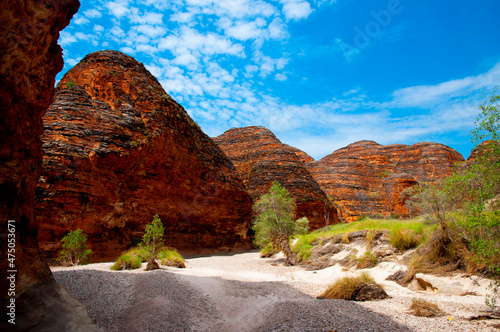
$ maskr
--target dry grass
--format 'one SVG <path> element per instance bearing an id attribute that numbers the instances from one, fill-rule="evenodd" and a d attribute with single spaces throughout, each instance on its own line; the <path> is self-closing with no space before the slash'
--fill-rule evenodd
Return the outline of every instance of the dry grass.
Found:
<path id="1" fill-rule="evenodd" d="M 378 263 L 378 260 L 376 256 L 371 253 L 371 251 L 366 251 L 364 255 L 360 258 L 357 261 L 356 269 L 362 269 L 375 267 Z"/>
<path id="2" fill-rule="evenodd" d="M 453 240 L 444 236 L 441 231 L 437 231 L 433 233 L 429 240 L 418 248 L 416 254 L 411 258 L 410 265 L 416 272 L 425 273 L 432 273 L 432 274 L 445 276 L 458 270 L 463 270 L 471 273 L 474 272 L 474 267 L 473 260 L 468 258 L 471 256 L 466 244 L 460 240 Z"/>
<path id="3" fill-rule="evenodd" d="M 443 316 L 444 312 L 434 303 L 418 298 L 414 298 L 411 305 L 409 309 L 409 313 L 415 316 L 422 317 L 434 317 Z"/>
<path id="4" fill-rule="evenodd" d="M 400 228 L 402 229 L 397 229 L 392 232 L 390 236 L 391 244 L 399 250 L 404 251 L 417 247 L 422 239 L 422 235 L 418 234 L 414 231 L 410 229 Z"/>
<path id="5" fill-rule="evenodd" d="M 367 274 L 363 273 L 362 275 L 355 277 L 345 277 L 338 280 L 334 283 L 328 287 L 328 288 L 321 296 L 322 298 L 329 299 L 338 299 L 351 300 L 353 296 L 356 291 L 362 284 L 367 283 L 371 283 L 375 284 L 374 280 Z"/>

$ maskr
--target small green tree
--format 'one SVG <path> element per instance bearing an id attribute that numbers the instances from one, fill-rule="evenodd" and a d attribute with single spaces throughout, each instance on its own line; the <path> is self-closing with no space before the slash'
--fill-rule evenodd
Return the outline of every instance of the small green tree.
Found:
<path id="1" fill-rule="evenodd" d="M 448 242 L 463 243 L 471 255 L 467 254 L 461 259 L 471 266 L 487 267 L 493 276 L 491 287 L 492 293 L 488 298 L 486 303 L 493 307 L 497 305 L 500 291 L 500 212 L 493 202 L 497 201 L 500 196 L 500 118 L 499 105 L 500 97 L 495 90 L 492 94 L 479 108 L 480 112 L 476 121 L 476 127 L 472 132 L 472 141 L 476 146 L 476 157 L 474 162 L 457 168 L 454 174 L 437 185 L 429 185 L 421 188 L 416 197 L 422 211 L 433 214 L 440 225 L 444 235 L 443 240 Z"/>
<path id="2" fill-rule="evenodd" d="M 146 226 L 145 233 L 139 246 L 143 248 L 146 252 L 147 264 L 146 271 L 160 268 L 159 267 L 155 260 L 157 259 L 157 256 L 164 244 L 163 238 L 164 234 L 164 228 L 160 218 L 157 213 L 153 219 L 152 223 Z"/>
<path id="3" fill-rule="evenodd" d="M 254 210 L 258 214 L 252 228 L 255 232 L 255 243 L 264 249 L 270 242 L 284 253 L 288 264 L 293 265 L 297 265 L 297 256 L 291 251 L 289 240 L 291 236 L 302 233 L 306 233 L 308 229 L 308 223 L 307 218 L 302 218 L 294 222 L 295 217 L 294 208 L 294 200 L 290 193 L 276 181 L 274 181 L 270 191 L 262 196 L 254 205 Z"/>
<path id="4" fill-rule="evenodd" d="M 61 240 L 63 249 L 59 254 L 58 260 L 67 262 L 74 266 L 82 263 L 86 263 L 89 257 L 93 252 L 87 247 L 86 243 L 87 239 L 81 228 L 75 231 L 71 231 Z"/>

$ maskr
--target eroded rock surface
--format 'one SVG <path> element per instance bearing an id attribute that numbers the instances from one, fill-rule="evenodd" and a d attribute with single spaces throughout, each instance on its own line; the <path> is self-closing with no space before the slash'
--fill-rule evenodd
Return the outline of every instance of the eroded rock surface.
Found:
<path id="1" fill-rule="evenodd" d="M 404 190 L 418 183 L 431 183 L 451 175 L 455 164 L 465 161 L 463 156 L 453 149 L 444 145 L 430 142 L 418 143 L 410 146 L 398 144 L 384 146 L 372 141 L 360 141 L 338 150 L 320 160 L 307 163 L 306 167 L 323 189 L 334 201 L 340 208 L 341 217 L 347 221 L 355 221 L 363 214 L 369 215 L 378 214 L 385 216 L 395 215 L 409 217 L 412 207 L 406 204 L 408 198 Z"/>
<path id="2" fill-rule="evenodd" d="M 79 8 L 79 0 L 29 1 L 5 0 L 0 7 L 0 20 L 1 24 L 0 45 L 0 222 L 2 226 L 0 246 L 0 304 L 3 309 L 0 321 L 0 331 L 54 331 L 61 327 L 78 326 L 91 332 L 94 328 L 84 308 L 68 295 L 55 281 L 38 247 L 36 226 L 34 213 L 35 199 L 35 189 L 40 173 L 43 153 L 40 136 L 43 132 L 42 118 L 54 95 L 55 76 L 63 67 L 62 51 L 57 42 L 60 31 L 69 24 L 71 18 Z M 8 252 L 7 233 L 15 234 L 15 248 L 15 252 Z M 7 315 L 7 304 L 11 305 L 14 298 L 15 325 L 6 321 L 14 317 Z M 13 283 L 7 277 L 14 275 Z M 9 233 L 8 228 L 14 231 Z"/>
<path id="3" fill-rule="evenodd" d="M 115 259 L 121 251 L 139 242 L 146 227 L 157 213 L 164 223 L 167 245 L 184 248 L 232 246 L 245 239 L 251 220 L 251 200 L 233 164 L 221 150 L 168 94 L 142 64 L 122 53 L 114 51 L 102 51 L 88 55 L 65 75 L 57 87 L 56 96 L 45 117 L 44 148 L 46 152 L 42 176 L 37 189 L 37 208 L 40 244 L 46 251 L 55 252 L 59 249 L 59 240 L 70 230 L 81 228 L 86 233 L 95 261 Z"/>
<path id="4" fill-rule="evenodd" d="M 295 199 L 296 205 L 296 214 L 298 218 L 305 216 L 309 219 L 310 227 L 314 229 L 339 222 L 336 209 L 305 167 L 300 158 L 308 159 L 306 154 L 281 143 L 272 132 L 263 127 L 247 127 L 243 128 L 234 128 L 213 139 L 230 158 L 238 170 L 253 201 L 258 200 L 261 196 L 269 191 L 273 181 L 277 181 L 287 189 Z"/>

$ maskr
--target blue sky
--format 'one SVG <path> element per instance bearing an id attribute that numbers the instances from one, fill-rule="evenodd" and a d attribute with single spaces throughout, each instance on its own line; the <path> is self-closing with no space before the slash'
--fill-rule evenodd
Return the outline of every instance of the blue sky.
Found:
<path id="1" fill-rule="evenodd" d="M 429 0 L 131 0 L 102 1 L 83 1 L 78 13 L 61 35 L 60 42 L 64 50 L 65 66 L 58 79 L 88 53 L 105 49 L 119 50 L 143 62 L 171 96 L 180 103 L 208 135 L 216 136 L 233 127 L 261 125 L 273 131 L 282 142 L 298 147 L 317 159 L 358 140 L 372 140 L 385 144 L 433 141 L 452 146 L 467 158 L 472 147 L 469 135 L 478 112 L 477 105 L 500 83 L 500 2 L 496 0 L 433 1 Z"/>

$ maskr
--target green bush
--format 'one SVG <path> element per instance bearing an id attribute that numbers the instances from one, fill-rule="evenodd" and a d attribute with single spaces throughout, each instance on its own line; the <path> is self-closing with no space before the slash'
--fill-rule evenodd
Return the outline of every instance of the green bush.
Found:
<path id="1" fill-rule="evenodd" d="M 280 250 L 275 248 L 272 243 L 269 243 L 267 246 L 262 249 L 260 254 L 260 258 L 269 258 L 280 252 Z"/>
<path id="2" fill-rule="evenodd" d="M 146 259 L 148 263 L 146 270 L 150 270 L 154 269 L 159 268 L 155 261 L 159 252 L 163 246 L 164 242 L 163 238 L 164 234 L 164 228 L 161 220 L 157 213 L 153 219 L 152 223 L 146 226 L 145 233 L 139 246 L 143 250 L 146 255 Z"/>
<path id="3" fill-rule="evenodd" d="M 256 219 L 251 228 L 255 231 L 255 238 L 254 242 L 262 248 L 266 247 L 269 243 L 273 243 L 274 246 L 284 253 L 288 264 L 293 265 L 297 265 L 297 258 L 295 253 L 291 250 L 289 241 L 291 236 L 307 233 L 308 227 L 308 221 L 306 217 L 295 220 L 295 203 L 294 199 L 288 191 L 278 182 L 274 181 L 268 193 L 264 194 L 254 205 L 254 210 L 256 213 Z"/>
<path id="4" fill-rule="evenodd" d="M 162 248 L 158 254 L 158 258 L 160 261 L 161 265 L 177 267 L 181 268 L 185 268 L 185 260 L 180 253 L 178 253 L 175 249 L 169 248 Z"/>
<path id="5" fill-rule="evenodd" d="M 73 265 L 78 265 L 81 263 L 86 263 L 93 252 L 87 247 L 86 243 L 87 239 L 81 228 L 74 231 L 71 231 L 61 240 L 63 249 L 59 254 L 58 260 L 67 262 Z"/>
<path id="6" fill-rule="evenodd" d="M 140 257 L 136 254 L 132 253 L 129 252 L 119 257 L 111 268 L 111 270 L 126 270 L 137 269 L 141 267 L 142 265 L 142 261 Z"/>

